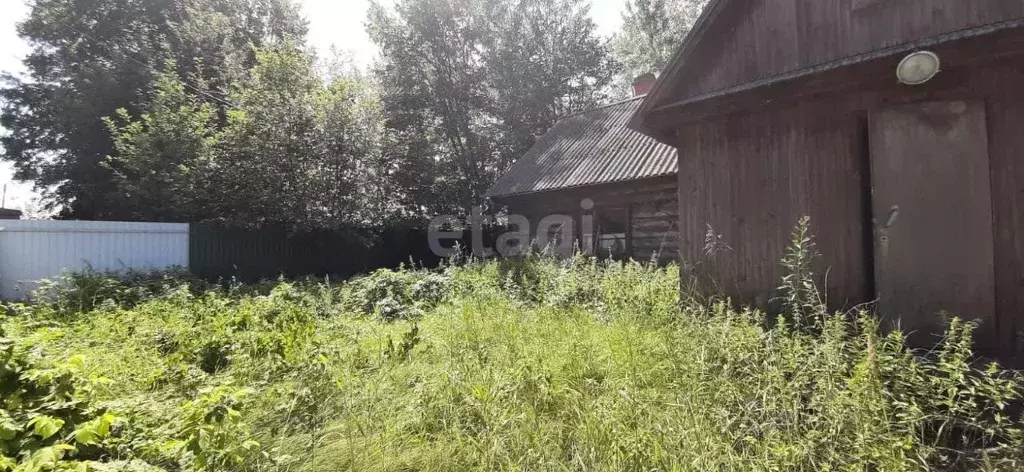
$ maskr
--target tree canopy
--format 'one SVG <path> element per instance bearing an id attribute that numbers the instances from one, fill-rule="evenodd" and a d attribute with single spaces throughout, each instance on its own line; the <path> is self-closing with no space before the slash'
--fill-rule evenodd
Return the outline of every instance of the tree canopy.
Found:
<path id="1" fill-rule="evenodd" d="M 116 150 L 104 120 L 123 108 L 136 117 L 147 104 L 157 77 L 169 62 L 176 64 L 176 73 L 194 94 L 200 82 L 206 90 L 203 100 L 222 103 L 234 79 L 256 60 L 252 48 L 306 34 L 306 23 L 291 0 L 37 0 L 32 2 L 29 17 L 18 25 L 18 34 L 34 48 L 24 62 L 29 74 L 23 81 L 7 75 L 0 91 L 3 107 L 0 123 L 9 131 L 1 140 L 4 159 L 13 162 L 19 179 L 34 181 L 40 189 L 56 188 L 46 196 L 50 203 L 63 205 L 67 214 L 86 219 L 128 219 L 134 212 L 129 203 L 118 199 L 114 175 L 101 162 Z"/>
<path id="2" fill-rule="evenodd" d="M 623 65 L 627 78 L 637 77 L 647 73 L 659 73 L 664 70 L 673 54 L 680 45 L 699 16 L 708 0 L 626 0 L 623 26 L 621 31 L 616 37 L 614 43 L 615 55 Z"/>
<path id="3" fill-rule="evenodd" d="M 23 79 L 5 75 L 0 88 L 1 158 L 14 164 L 18 179 L 34 182 L 50 206 L 63 208 L 63 216 L 72 218 L 168 221 L 221 221 L 250 226 L 277 224 L 313 227 L 443 213 L 462 213 L 484 202 L 484 190 L 561 117 L 620 97 L 622 79 L 660 65 L 693 19 L 699 0 L 628 0 L 623 31 L 613 39 L 599 36 L 587 0 L 404 0 L 372 5 L 366 19 L 367 33 L 379 49 L 379 60 L 365 73 L 342 59 L 318 57 L 306 44 L 307 25 L 295 0 L 33 0 L 29 16 L 18 25 L 18 34 L 32 46 Z"/>
<path id="4" fill-rule="evenodd" d="M 411 199 L 431 211 L 467 211 L 470 206 L 481 203 L 484 191 L 494 179 L 535 142 L 561 115 L 596 105 L 607 98 L 608 87 L 616 70 L 605 41 L 597 36 L 587 5 L 579 0 L 397 0 L 392 10 L 373 4 L 367 26 L 380 51 L 381 60 L 373 69 L 379 82 L 387 127 L 399 145 L 392 149 L 410 181 L 406 183 Z"/>

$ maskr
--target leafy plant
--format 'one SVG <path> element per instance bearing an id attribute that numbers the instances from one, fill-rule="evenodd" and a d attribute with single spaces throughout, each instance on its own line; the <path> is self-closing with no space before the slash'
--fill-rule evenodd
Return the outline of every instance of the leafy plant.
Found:
<path id="1" fill-rule="evenodd" d="M 6 338 L 0 329 L 0 471 L 32 472 L 58 469 L 100 458 L 105 454 L 104 442 L 109 438 L 117 418 L 112 412 L 91 405 L 87 399 L 91 382 L 75 373 L 74 367 L 82 364 L 79 358 L 68 362 L 68 369 L 43 368 L 37 364 L 30 349 Z"/>
<path id="2" fill-rule="evenodd" d="M 394 271 L 387 269 L 380 269 L 365 277 L 357 279 L 349 284 L 351 300 L 356 309 L 367 315 L 373 315 L 385 320 L 403 319 L 419 316 L 426 310 L 435 306 L 443 300 L 448 290 L 448 280 L 444 275 L 423 271 Z"/>
<path id="3" fill-rule="evenodd" d="M 251 438 L 249 426 L 243 419 L 242 410 L 250 390 L 229 385 L 201 389 L 197 400 L 186 403 L 183 408 L 184 416 L 178 436 L 184 438 L 170 443 L 165 447 L 172 448 L 181 448 L 189 454 L 188 461 L 195 471 L 209 471 L 236 470 L 259 454 L 260 444 Z"/>
<path id="4" fill-rule="evenodd" d="M 186 299 L 193 291 L 200 292 L 208 288 L 207 284 L 194 277 L 183 268 L 178 267 L 157 271 L 140 271 L 132 270 L 100 272 L 88 267 L 81 271 L 66 272 L 57 278 L 42 280 L 31 295 L 32 302 L 52 309 L 60 316 L 69 316 L 90 312 L 105 304 L 126 308 L 130 308 L 143 302 L 164 296 L 181 295 L 177 291 L 186 286 Z"/>
<path id="5" fill-rule="evenodd" d="M 816 250 L 809 217 L 805 216 L 799 219 L 792 233 L 791 239 L 783 255 L 781 263 L 786 272 L 778 289 L 783 312 L 792 317 L 796 325 L 802 329 L 821 326 L 820 316 L 824 303 L 818 291 L 813 270 L 813 262 L 819 255 Z"/>
<path id="6" fill-rule="evenodd" d="M 402 361 L 408 360 L 412 351 L 422 340 L 419 335 L 419 326 L 415 323 L 410 330 L 403 335 L 399 345 L 396 347 L 393 341 L 389 337 L 384 353 L 385 357 Z"/>

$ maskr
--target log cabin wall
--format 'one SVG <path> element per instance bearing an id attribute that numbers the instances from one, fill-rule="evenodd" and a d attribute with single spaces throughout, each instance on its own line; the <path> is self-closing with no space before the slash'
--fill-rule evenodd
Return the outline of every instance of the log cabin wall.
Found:
<path id="1" fill-rule="evenodd" d="M 598 218 L 601 212 L 620 211 L 629 216 L 629 258 L 645 261 L 655 258 L 662 264 L 675 261 L 678 257 L 678 223 L 677 184 L 675 175 L 634 181 L 506 197 L 495 199 L 497 204 L 507 206 L 509 213 L 525 216 L 531 223 L 531 231 L 535 231 L 540 220 L 549 215 L 558 214 L 573 216 L 578 238 L 580 229 L 581 215 L 590 214 Z M 593 210 L 587 211 L 580 206 L 583 199 L 591 199 L 594 204 Z"/>
<path id="2" fill-rule="evenodd" d="M 676 125 L 680 159 L 679 184 L 681 259 L 705 280 L 714 280 L 718 288 L 742 301 L 766 305 L 782 277 L 780 257 L 799 216 L 810 215 L 821 255 L 818 274 L 827 274 L 826 291 L 831 308 L 842 309 L 873 299 L 871 203 L 868 120 L 874 111 L 891 105 L 950 100 L 966 100 L 983 102 L 987 123 L 991 180 L 996 312 L 993 320 L 979 331 L 980 346 L 999 349 L 1001 354 L 1019 352 L 1020 333 L 1024 328 L 1024 108 L 1024 57 L 1001 55 L 984 64 L 947 68 L 929 84 L 913 87 L 896 84 L 891 78 L 899 57 L 860 66 L 858 77 L 878 78 L 796 101 L 764 101 L 734 113 Z M 709 225 L 729 247 L 708 258 L 703 249 Z M 838 74 L 836 80 L 850 79 Z"/>
<path id="3" fill-rule="evenodd" d="M 636 260 L 645 261 L 657 259 L 659 263 L 674 262 L 678 260 L 678 208 L 676 187 L 672 186 L 661 190 L 643 192 L 636 195 L 638 198 L 632 202 L 629 210 L 631 234 L 631 257 Z"/>

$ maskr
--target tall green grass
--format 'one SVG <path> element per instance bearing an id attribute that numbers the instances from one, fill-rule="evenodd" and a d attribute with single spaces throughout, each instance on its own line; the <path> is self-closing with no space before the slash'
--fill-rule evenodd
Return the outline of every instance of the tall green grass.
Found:
<path id="1" fill-rule="evenodd" d="M 872 316 L 832 314 L 810 300 L 804 282 L 814 274 L 800 273 L 783 283 L 786 311 L 773 317 L 702 297 L 679 297 L 679 269 L 578 258 L 560 261 L 531 255 L 517 260 L 463 262 L 438 271 L 383 271 L 342 285 L 321 281 L 273 284 L 272 290 L 186 286 L 154 292 L 129 304 L 91 303 L 92 311 L 68 314 L 69 298 L 28 306 L 10 306 L 2 326 L 14 357 L 31 362 L 33 369 L 71 370 L 84 386 L 78 399 L 94 411 L 110 411 L 118 418 L 97 455 L 76 444 L 69 430 L 53 436 L 80 450 L 68 452 L 61 463 L 115 464 L 140 470 L 194 471 L 621 470 L 1017 470 L 1024 466 L 1024 435 L 1018 411 L 1024 382 L 1015 372 L 977 363 L 970 350 L 972 324 L 954 320 L 942 345 L 930 354 L 908 350 L 899 332 L 883 334 Z M 2 453 L 17 462 L 25 456 L 9 447 Z M 13 412 L 19 406 L 5 398 L 1 408 Z M 787 294 L 786 283 L 805 291 Z"/>

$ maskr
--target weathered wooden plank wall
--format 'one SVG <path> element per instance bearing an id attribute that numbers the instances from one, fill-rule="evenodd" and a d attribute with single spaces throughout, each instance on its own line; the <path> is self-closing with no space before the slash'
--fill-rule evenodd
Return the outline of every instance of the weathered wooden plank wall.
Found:
<path id="1" fill-rule="evenodd" d="M 1024 2 L 1017 0 L 926 0 L 910 1 L 876 0 L 746 0 L 731 2 L 694 50 L 686 66 L 685 80 L 675 86 L 675 96 L 681 98 L 695 96 L 836 61 L 841 59 L 938 35 L 1024 17 Z"/>
<path id="2" fill-rule="evenodd" d="M 800 215 L 810 215 L 828 273 L 828 293 L 834 309 L 871 299 L 871 228 L 867 226 L 869 195 L 865 123 L 869 111 L 890 105 L 937 100 L 976 100 L 985 103 L 991 168 L 995 275 L 996 319 L 978 333 L 986 346 L 999 346 L 1002 352 L 1011 352 L 1024 325 L 1024 102 L 1024 56 L 999 56 L 987 63 L 946 69 L 931 83 L 913 88 L 892 83 L 892 59 L 880 60 L 874 65 L 876 82 L 860 84 L 857 89 L 837 88 L 836 94 L 797 104 L 771 105 L 679 126 L 678 130 L 681 258 L 698 267 L 699 273 L 715 278 L 722 288 L 745 301 L 766 301 L 782 276 L 778 263 L 793 224 Z M 709 261 L 701 251 L 708 223 L 733 247 Z"/>
<path id="3" fill-rule="evenodd" d="M 861 196 L 864 186 L 857 116 L 831 118 L 803 110 L 789 110 L 778 114 L 758 113 L 684 128 L 681 133 L 680 196 L 681 258 L 730 295 L 766 306 L 783 275 L 780 260 L 794 226 L 801 216 L 810 216 L 822 256 L 818 274 L 828 274 L 827 293 L 834 306 L 842 307 L 861 302 L 866 296 L 863 207 Z M 704 251 L 704 241 L 709 229 L 727 245 L 710 257 Z"/>
<path id="4" fill-rule="evenodd" d="M 976 90 L 983 90 L 988 99 L 987 104 L 992 181 L 995 260 L 996 324 L 994 328 L 1002 352 L 1011 352 L 1022 349 L 1018 344 L 1019 335 L 1024 329 L 1024 90 L 1021 86 L 1024 82 L 1024 60 L 1019 60 L 1012 71 L 1000 76 L 992 77 L 976 86 Z"/>
<path id="5" fill-rule="evenodd" d="M 678 255 L 678 205 L 676 199 L 677 193 L 674 188 L 670 190 L 652 193 L 650 199 L 633 204 L 631 214 L 632 242 L 633 257 L 638 260 L 650 260 L 656 256 L 662 260 L 676 260 Z"/>
<path id="6" fill-rule="evenodd" d="M 872 196 L 875 219 L 875 276 L 879 312 L 890 319 L 898 319 L 920 333 L 920 345 L 932 340 L 931 333 L 941 332 L 943 319 L 935 314 L 945 312 L 982 320 L 988 325 L 994 323 L 994 262 L 992 205 L 988 135 L 984 103 L 979 101 L 950 100 L 888 106 L 872 111 L 870 118 Z"/>

